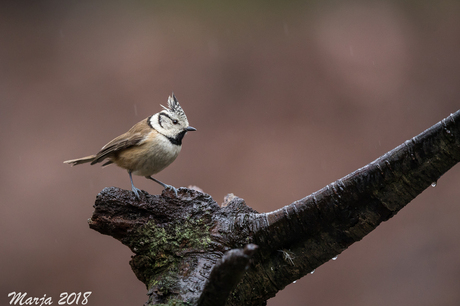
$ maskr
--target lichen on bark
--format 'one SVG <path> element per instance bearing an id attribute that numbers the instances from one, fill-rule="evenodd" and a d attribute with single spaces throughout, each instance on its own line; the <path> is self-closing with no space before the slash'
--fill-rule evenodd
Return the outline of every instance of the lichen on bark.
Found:
<path id="1" fill-rule="evenodd" d="M 157 278 L 148 279 L 153 275 L 162 274 L 161 272 L 166 269 L 171 269 L 174 273 L 184 254 L 188 252 L 202 252 L 206 251 L 211 241 L 209 230 L 210 226 L 209 221 L 205 214 L 204 218 L 197 219 L 177 220 L 161 225 L 157 225 L 153 219 L 136 229 L 127 244 L 136 255 L 133 257 L 131 265 L 136 272 L 137 277 L 149 287 L 156 285 L 160 282 Z"/>

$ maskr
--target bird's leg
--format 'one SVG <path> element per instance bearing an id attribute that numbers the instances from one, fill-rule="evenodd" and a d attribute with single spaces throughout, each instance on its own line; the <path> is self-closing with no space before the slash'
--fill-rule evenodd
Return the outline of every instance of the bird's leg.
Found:
<path id="1" fill-rule="evenodd" d="M 177 198 L 178 194 L 177 193 L 177 189 L 173 186 L 166 184 L 156 179 L 151 176 L 146 176 L 147 179 L 150 179 L 156 182 L 161 185 L 166 189 L 170 189 L 170 190 L 174 191 L 174 192 Z"/>
<path id="2" fill-rule="evenodd" d="M 134 186 L 133 182 L 132 175 L 131 171 L 128 171 L 131 183 L 131 186 L 132 190 L 134 193 L 137 199 L 140 199 L 139 192 L 140 190 Z"/>

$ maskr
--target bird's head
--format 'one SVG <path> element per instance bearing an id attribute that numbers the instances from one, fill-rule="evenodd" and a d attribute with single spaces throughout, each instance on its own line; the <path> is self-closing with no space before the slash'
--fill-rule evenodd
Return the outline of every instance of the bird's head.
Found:
<path id="1" fill-rule="evenodd" d="M 160 133 L 170 139 L 173 144 L 181 145 L 182 139 L 188 131 L 196 131 L 196 129 L 190 126 L 187 118 L 177 99 L 173 93 L 168 99 L 168 108 L 162 105 L 163 109 L 162 111 L 150 117 L 150 125 Z"/>

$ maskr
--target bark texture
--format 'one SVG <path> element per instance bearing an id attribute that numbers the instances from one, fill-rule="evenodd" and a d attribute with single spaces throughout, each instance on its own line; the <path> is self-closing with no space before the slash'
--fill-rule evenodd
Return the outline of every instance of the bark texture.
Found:
<path id="1" fill-rule="evenodd" d="M 265 305 L 266 301 L 289 284 L 310 272 L 337 255 L 394 215 L 460 160 L 460 110 L 442 121 L 360 169 L 306 197 L 272 212 L 260 214 L 247 206 L 244 200 L 229 194 L 221 207 L 207 194 L 192 189 L 180 188 L 177 196 L 164 190 L 161 196 L 144 193 L 139 201 L 132 192 L 116 188 L 106 188 L 97 196 L 94 213 L 89 222 L 91 228 L 119 240 L 135 253 L 130 263 L 135 274 L 148 288 L 149 301 L 145 305 Z"/>

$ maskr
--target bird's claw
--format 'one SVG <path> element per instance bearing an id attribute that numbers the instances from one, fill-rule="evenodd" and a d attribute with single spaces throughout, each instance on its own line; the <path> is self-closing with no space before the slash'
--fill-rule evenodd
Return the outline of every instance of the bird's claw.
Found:
<path id="1" fill-rule="evenodd" d="M 139 191 L 140 193 L 141 191 L 141 190 L 133 186 L 132 185 L 132 190 L 135 195 L 135 196 L 139 201 L 140 199 Z"/>
<path id="2" fill-rule="evenodd" d="M 175 194 L 176 197 L 178 197 L 178 195 L 177 190 L 174 186 L 165 184 L 166 185 L 165 188 L 167 190 L 172 190 Z"/>

